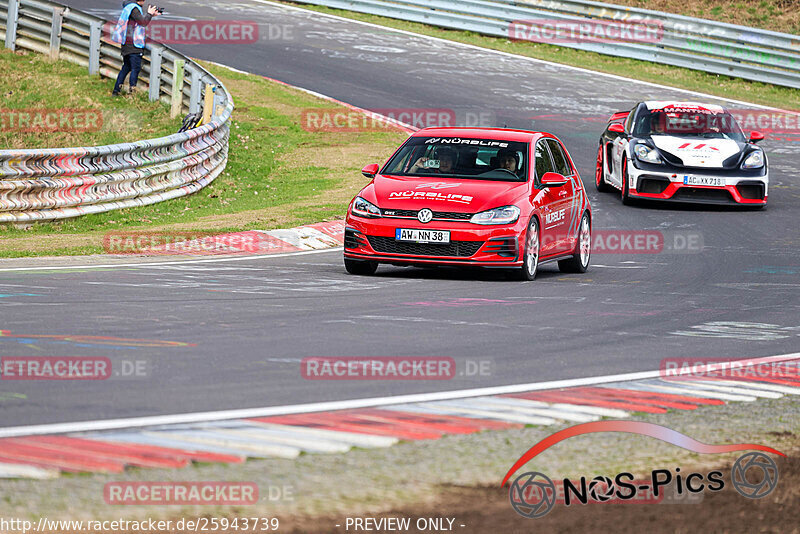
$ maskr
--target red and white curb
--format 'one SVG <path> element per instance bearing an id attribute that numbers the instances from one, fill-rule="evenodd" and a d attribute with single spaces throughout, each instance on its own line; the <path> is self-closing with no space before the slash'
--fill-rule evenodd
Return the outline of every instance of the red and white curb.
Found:
<path id="1" fill-rule="evenodd" d="M 165 244 L 140 251 L 145 255 L 221 255 L 242 254 L 253 255 L 274 254 L 318 250 L 343 246 L 345 224 L 343 220 L 311 224 L 288 229 L 264 230 L 255 230 L 218 234 L 184 241 L 174 244 Z"/>
<path id="2" fill-rule="evenodd" d="M 277 415 L 230 418 L 223 412 L 209 414 L 206 421 L 197 420 L 204 414 L 150 417 L 189 421 L 142 426 L 142 420 L 132 420 L 126 429 L 125 421 L 97 422 L 94 427 L 105 424 L 106 430 L 51 434 L 69 425 L 91 428 L 92 424 L 71 424 L 0 429 L 0 442 L 0 478 L 51 478 L 62 472 L 121 472 L 127 467 L 156 468 L 182 468 L 194 462 L 240 463 L 249 458 L 296 458 L 301 452 L 320 454 L 344 453 L 354 447 L 365 448 L 388 447 L 402 441 L 437 439 L 449 435 L 518 428 L 527 425 L 551 425 L 595 421 L 604 417 L 621 418 L 637 413 L 666 413 L 670 410 L 689 410 L 734 402 L 748 402 L 800 394 L 800 375 L 772 367 L 773 371 L 720 378 L 663 378 L 658 371 L 631 374 L 635 379 L 619 380 L 627 375 L 570 380 L 571 387 L 539 387 L 534 384 L 510 386 L 385 398 L 362 401 L 339 401 L 328 405 L 356 407 L 313 411 L 313 405 L 259 410 Z M 800 353 L 747 360 L 753 364 L 800 361 Z M 397 403 L 422 397 L 429 400 Z"/>

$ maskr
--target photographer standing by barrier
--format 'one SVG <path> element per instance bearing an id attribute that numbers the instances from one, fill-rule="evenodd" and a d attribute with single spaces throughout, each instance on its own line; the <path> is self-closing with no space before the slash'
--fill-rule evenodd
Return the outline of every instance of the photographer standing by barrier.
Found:
<path id="1" fill-rule="evenodd" d="M 113 31 L 111 40 L 122 45 L 121 51 L 123 58 L 123 64 L 111 95 L 118 96 L 126 77 L 130 74 L 130 93 L 134 92 L 137 82 L 142 63 L 142 59 L 145 48 L 145 39 L 146 27 L 154 16 L 161 14 L 160 9 L 152 5 L 147 8 L 147 15 L 143 12 L 142 7 L 144 0 L 124 0 L 123 7 L 120 17 Z"/>

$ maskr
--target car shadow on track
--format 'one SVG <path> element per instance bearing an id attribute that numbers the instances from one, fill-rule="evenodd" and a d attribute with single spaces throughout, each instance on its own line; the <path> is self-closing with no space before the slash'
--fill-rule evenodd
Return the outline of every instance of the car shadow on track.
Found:
<path id="1" fill-rule="evenodd" d="M 452 267 L 401 267 L 389 265 L 381 265 L 373 278 L 387 278 L 431 280 L 498 282 L 515 283 L 514 275 L 510 270 L 495 268 L 463 267 L 458 268 Z M 564 275 L 554 266 L 547 265 L 539 268 L 537 273 L 536 280 L 542 280 L 553 279 Z"/>
<path id="2" fill-rule="evenodd" d="M 714 212 L 731 212 L 736 213 L 760 211 L 766 208 L 766 206 L 753 206 L 737 204 L 712 204 L 681 202 L 653 201 L 653 200 L 633 199 L 630 204 L 625 207 L 651 210 L 670 211 Z M 605 195 L 601 198 L 611 198 L 611 194 Z"/>

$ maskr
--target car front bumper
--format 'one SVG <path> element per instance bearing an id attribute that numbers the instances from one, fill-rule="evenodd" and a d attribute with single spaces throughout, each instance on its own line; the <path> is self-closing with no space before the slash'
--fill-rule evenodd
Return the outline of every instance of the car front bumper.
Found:
<path id="1" fill-rule="evenodd" d="M 767 168 L 753 170 L 695 169 L 680 168 L 668 165 L 651 165 L 632 160 L 628 164 L 629 196 L 636 198 L 682 202 L 719 204 L 765 205 L 767 202 L 769 181 Z M 699 185 L 688 183 L 691 179 L 712 180 L 720 185 Z"/>
<path id="2" fill-rule="evenodd" d="M 415 219 L 404 219 L 382 218 L 370 219 L 349 215 L 346 221 L 344 248 L 344 257 L 350 259 L 377 261 L 383 263 L 418 265 L 469 265 L 491 267 L 514 267 L 522 265 L 522 237 L 526 230 L 526 223 L 520 220 L 511 225 L 483 226 L 465 222 L 447 222 L 433 221 L 424 225 Z M 426 244 L 395 241 L 395 233 L 398 228 L 433 230 L 445 230 L 450 232 L 450 244 Z"/>

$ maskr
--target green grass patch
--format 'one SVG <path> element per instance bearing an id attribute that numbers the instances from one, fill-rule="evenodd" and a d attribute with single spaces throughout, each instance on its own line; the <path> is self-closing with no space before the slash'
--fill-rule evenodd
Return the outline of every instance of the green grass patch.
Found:
<path id="1" fill-rule="evenodd" d="M 791 34 L 800 34 L 800 3 L 795 0 L 705 0 L 701 2 L 686 2 L 682 0 L 615 0 L 611 3 L 640 8 L 674 13 L 692 17 L 704 18 L 732 24 L 754 27 Z"/>
<path id="2" fill-rule="evenodd" d="M 180 126 L 180 119 L 170 119 L 167 106 L 160 103 L 151 103 L 144 94 L 116 97 L 111 96 L 113 82 L 96 76 L 89 76 L 85 68 L 65 61 L 52 61 L 42 54 L 14 52 L 0 48 L 0 93 L 3 97 L 0 125 L 0 149 L 47 148 L 72 147 L 114 144 L 164 136 L 175 132 Z M 89 122 L 79 117 L 78 122 L 60 123 L 56 131 L 49 131 L 45 124 L 37 125 L 41 131 L 33 131 L 34 122 L 21 129 L 17 129 L 18 119 L 16 113 L 22 110 L 57 111 L 61 117 L 73 118 L 62 111 L 70 109 L 89 112 L 89 116 L 101 119 Z M 68 131 L 69 127 L 80 131 Z"/>
<path id="3" fill-rule="evenodd" d="M 13 257 L 102 253 L 103 236 L 110 231 L 217 231 L 221 232 L 286 227 L 342 217 L 351 198 L 367 181 L 358 171 L 366 164 L 385 160 L 407 135 L 392 128 L 361 133 L 307 131 L 300 126 L 303 109 L 338 108 L 335 104 L 255 75 L 246 75 L 212 65 L 204 65 L 226 85 L 233 95 L 236 106 L 231 124 L 229 159 L 227 168 L 214 182 L 196 194 L 153 205 L 89 215 L 58 221 L 38 223 L 21 228 L 10 225 L 0 226 L 0 257 Z M 101 99 L 112 90 L 113 81 L 90 77 L 59 62 L 57 70 L 67 81 L 75 77 L 91 80 L 85 90 L 95 92 L 88 97 Z M 49 101 L 49 92 L 40 89 L 35 96 L 27 96 L 29 103 Z M 167 108 L 154 104 L 157 113 L 167 115 Z M 54 93 L 64 88 L 62 84 L 52 84 Z"/>

